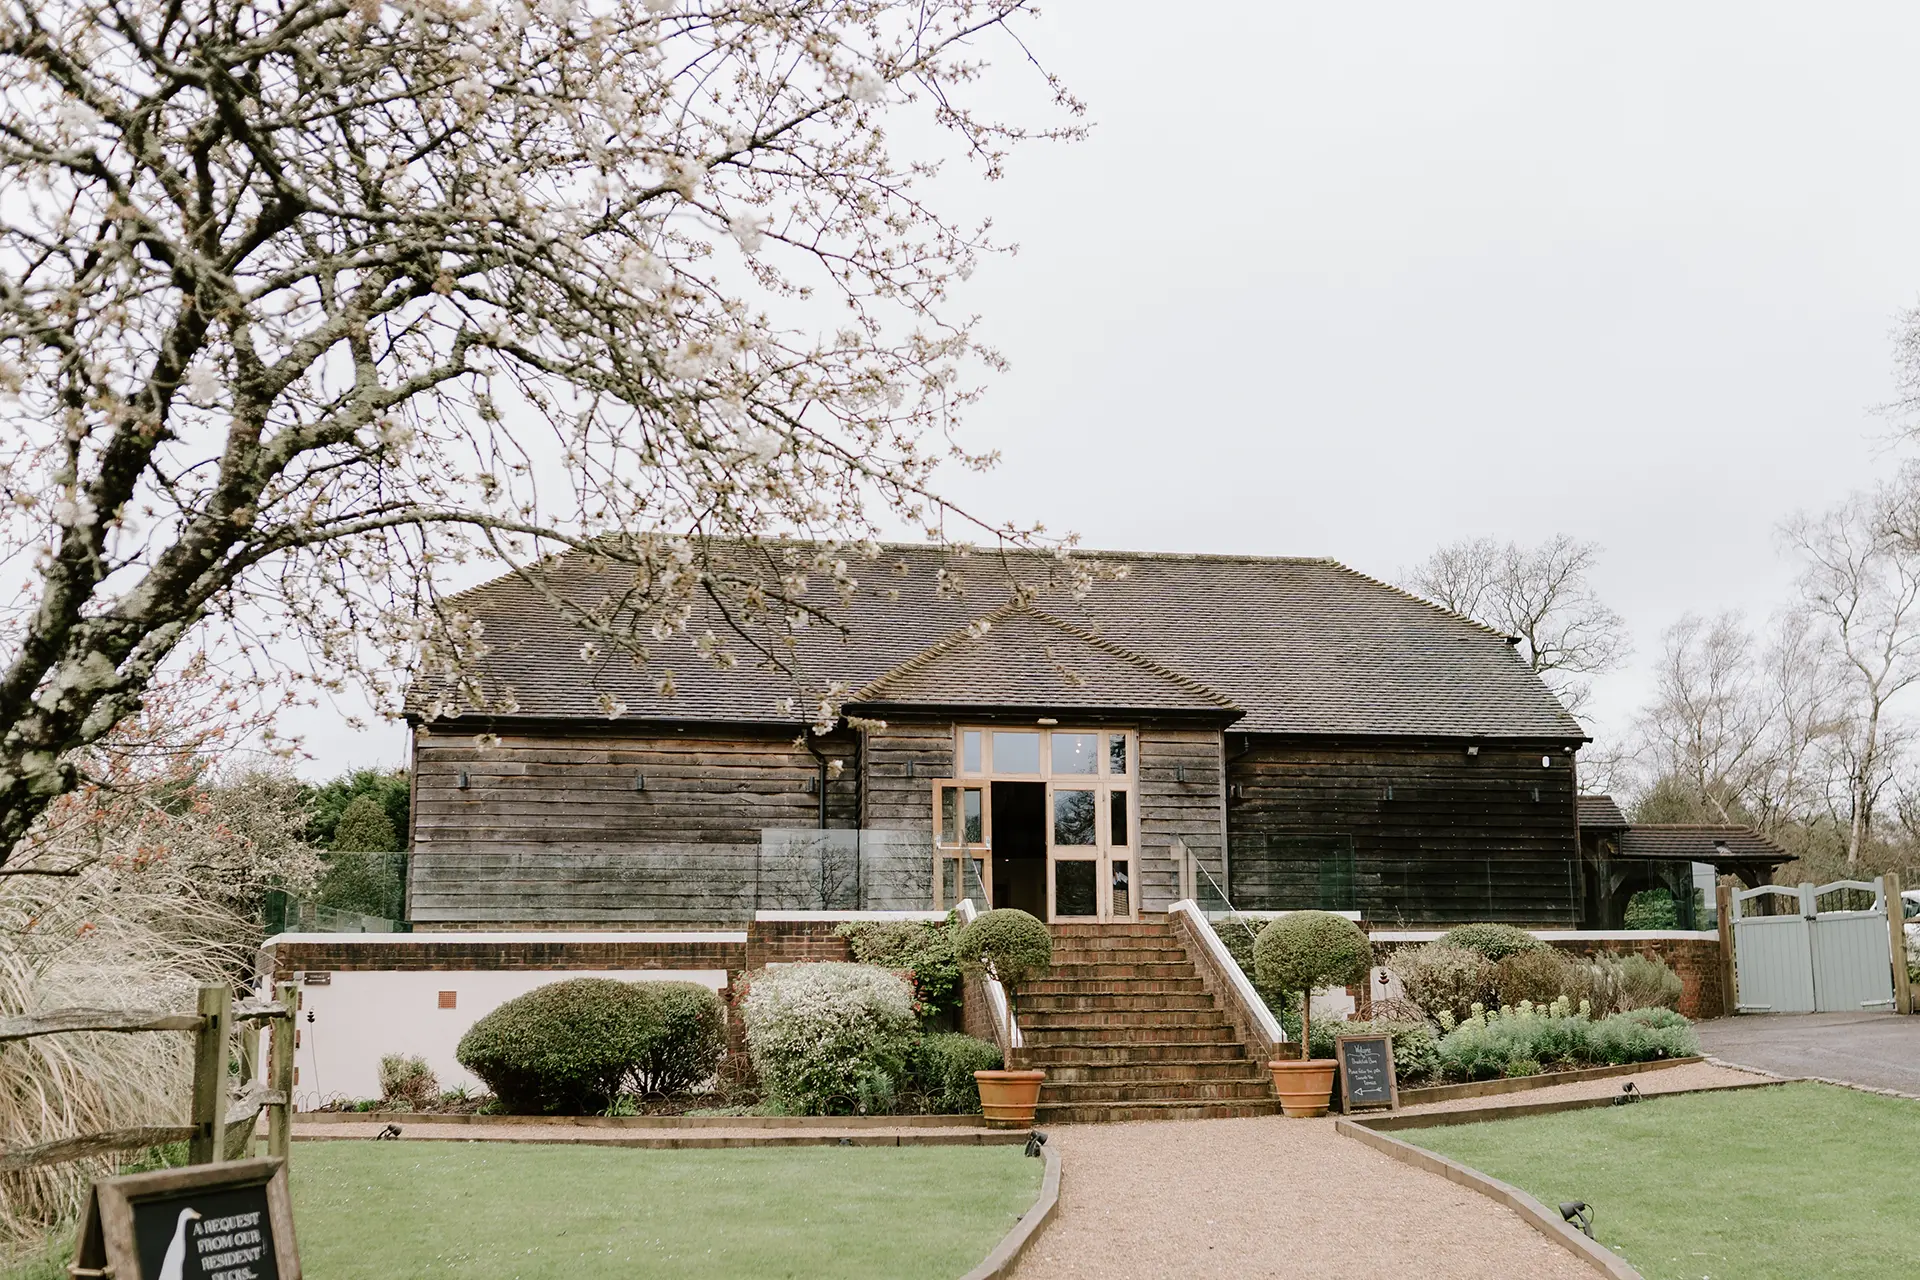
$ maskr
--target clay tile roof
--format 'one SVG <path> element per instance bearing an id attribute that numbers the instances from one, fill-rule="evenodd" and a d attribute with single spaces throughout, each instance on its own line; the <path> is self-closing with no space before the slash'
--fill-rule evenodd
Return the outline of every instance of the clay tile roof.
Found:
<path id="1" fill-rule="evenodd" d="M 1046 635 L 1046 619 L 1085 668 L 1087 697 L 1200 699 L 1194 706 L 1242 710 L 1237 732 L 1585 741 L 1584 731 L 1499 633 L 1330 560 L 1090 551 L 1086 556 L 1127 569 L 1124 578 L 1096 582 L 1083 598 L 1045 590 L 1036 602 L 1032 636 Z M 740 667 L 722 672 L 695 652 L 687 635 L 654 645 L 650 663 L 637 670 L 623 653 L 583 660 L 584 632 L 557 616 L 535 588 L 511 574 L 461 594 L 458 606 L 486 623 L 485 681 L 491 698 L 510 691 L 521 716 L 598 718 L 602 694 L 624 703 L 629 718 L 798 724 L 799 716 L 781 706 L 794 687 L 786 674 L 757 668 L 743 649 Z M 1054 558 L 1024 553 L 963 555 L 936 545 L 889 545 L 877 562 L 856 567 L 862 589 L 844 606 L 821 588 L 819 606 L 847 628 L 816 624 L 797 634 L 797 658 L 812 676 L 858 689 L 871 687 L 1017 597 L 1009 574 L 1027 584 L 1059 573 Z M 626 571 L 573 552 L 545 565 L 547 585 L 587 608 L 631 589 Z M 927 661 L 955 679 L 988 679 L 992 649 L 956 646 Z M 991 675 L 1007 687 L 1045 678 L 1028 655 L 1015 672 Z M 688 632 L 727 631 L 718 614 L 696 612 Z M 416 713 L 441 692 L 422 680 L 410 695 Z M 669 669 L 678 694 L 663 698 L 655 686 Z M 958 706 L 974 695 L 955 687 L 947 700 Z M 922 683 L 912 696 L 929 699 L 939 692 Z"/>
<path id="2" fill-rule="evenodd" d="M 1599 830 L 1624 830 L 1630 825 L 1611 795 L 1579 795 L 1577 799 L 1577 822 L 1582 829 Z"/>
<path id="3" fill-rule="evenodd" d="M 1775 864 L 1790 861 L 1792 856 L 1770 840 L 1747 827 L 1722 825 L 1635 824 L 1626 828 L 1619 838 L 1618 855 L 1624 857 L 1696 861 L 1706 863 L 1733 862 L 1760 862 Z"/>
<path id="4" fill-rule="evenodd" d="M 849 702 L 861 706 L 902 705 L 1224 712 L 1239 713 L 1231 699 L 1156 661 L 1031 607 L 1009 604 L 915 655 L 860 691 Z"/>

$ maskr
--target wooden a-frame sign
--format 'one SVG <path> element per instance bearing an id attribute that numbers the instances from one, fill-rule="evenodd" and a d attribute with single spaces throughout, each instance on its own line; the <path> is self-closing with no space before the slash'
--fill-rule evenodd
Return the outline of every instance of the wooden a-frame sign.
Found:
<path id="1" fill-rule="evenodd" d="M 256 1158 L 103 1179 L 95 1182 L 88 1198 L 71 1275 L 78 1280 L 301 1280 L 284 1158 Z"/>
<path id="2" fill-rule="evenodd" d="M 1397 1110 L 1399 1106 L 1396 1072 L 1391 1034 L 1336 1035 L 1335 1055 L 1338 1065 L 1342 1111 L 1348 1113 L 1362 1109 L 1381 1108 Z"/>

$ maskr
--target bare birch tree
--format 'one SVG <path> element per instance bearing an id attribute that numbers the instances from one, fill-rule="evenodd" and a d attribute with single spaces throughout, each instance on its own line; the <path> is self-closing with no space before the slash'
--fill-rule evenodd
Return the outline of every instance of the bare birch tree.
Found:
<path id="1" fill-rule="evenodd" d="M 1799 585 L 1803 608 L 1822 626 L 1845 675 L 1850 724 L 1845 750 L 1848 785 L 1848 864 L 1855 865 L 1871 836 L 1875 805 L 1891 776 L 1893 735 L 1888 719 L 1892 702 L 1920 677 L 1920 500 L 1910 482 L 1858 496 L 1818 517 L 1799 517 L 1789 523 L 1784 535 L 1805 562 Z"/>
<path id="2" fill-rule="evenodd" d="M 1599 555 L 1599 546 L 1558 535 L 1532 548 L 1488 538 L 1464 540 L 1442 547 L 1406 575 L 1409 590 L 1519 640 L 1520 654 L 1573 712 L 1578 713 L 1590 695 L 1590 676 L 1613 669 L 1629 650 L 1623 619 L 1599 599 L 1587 578 Z"/>
<path id="3" fill-rule="evenodd" d="M 801 0 L 769 6 L 678 0 L 0 0 L 0 568 L 22 592 L 0 615 L 0 862 L 81 774 L 78 751 L 136 711 L 150 683 L 217 619 L 242 660 L 299 639 L 322 686 L 357 678 L 391 712 L 403 670 L 436 672 L 456 693 L 430 710 L 511 710 L 511 695 L 459 679 L 485 641 L 473 619 L 439 603 L 447 575 L 479 559 L 543 585 L 550 552 L 582 550 L 627 573 L 619 597 L 582 605 L 550 592 L 556 611 L 644 664 L 648 645 L 686 631 L 698 605 L 726 622 L 694 638 L 705 661 L 783 663 L 782 637 L 856 591 L 882 518 L 945 534 L 963 521 L 930 486 L 941 462 L 983 466 L 951 434 L 996 359 L 947 299 L 995 242 L 933 209 L 926 190 L 948 152 L 996 179 L 1013 143 L 1073 134 L 1078 104 L 1047 76 L 1061 120 L 1038 131 L 979 115 L 965 100 L 995 39 L 1030 61 L 1011 28 L 1026 0 Z M 792 533 L 809 542 L 769 548 L 749 571 L 708 556 L 709 538 L 756 540 Z M 923 145 L 902 159 L 882 121 L 917 109 Z"/>
<path id="4" fill-rule="evenodd" d="M 1654 696 L 1637 725 L 1641 768 L 1668 801 L 1678 801 L 1702 820 L 1751 825 L 1768 834 L 1817 817 L 1829 808 L 1837 755 L 1847 722 L 1838 674 L 1806 614 L 1788 612 L 1776 616 L 1767 635 L 1755 634 L 1737 614 L 1684 617 L 1664 634 Z"/>

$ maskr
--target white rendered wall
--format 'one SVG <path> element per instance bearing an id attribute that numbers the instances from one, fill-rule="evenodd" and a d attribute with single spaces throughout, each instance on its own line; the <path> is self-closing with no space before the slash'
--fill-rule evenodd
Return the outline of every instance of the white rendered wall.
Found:
<path id="1" fill-rule="evenodd" d="M 454 1055 L 460 1039 L 479 1018 L 511 999 L 551 983 L 579 978 L 605 978 L 623 981 L 691 980 L 719 992 L 728 982 L 725 970 L 628 970 L 608 971 L 562 970 L 412 971 L 334 970 L 327 985 L 297 985 L 302 1005 L 298 1018 L 296 1110 L 312 1110 L 331 1100 L 379 1098 L 378 1065 L 382 1056 L 397 1053 L 425 1057 L 444 1090 L 464 1086 L 478 1092 L 482 1084 L 458 1065 Z M 455 1008 L 439 1008 L 439 992 L 455 992 Z"/>

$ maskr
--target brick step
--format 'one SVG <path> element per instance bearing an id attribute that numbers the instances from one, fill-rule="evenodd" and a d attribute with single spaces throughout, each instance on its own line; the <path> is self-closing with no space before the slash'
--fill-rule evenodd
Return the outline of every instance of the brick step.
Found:
<path id="1" fill-rule="evenodd" d="M 1118 979 L 1147 979 L 1170 980 L 1195 977 L 1194 965 L 1187 961 L 1169 962 L 1137 963 L 1131 960 L 1106 960 L 1092 963 L 1054 964 L 1045 977 L 1037 982 L 1105 982 Z"/>
<path id="2" fill-rule="evenodd" d="M 1030 1042 L 1017 1053 L 1021 1068 L 1050 1068 L 1054 1066 L 1141 1063 L 1159 1061 L 1246 1061 L 1246 1047 L 1236 1040 L 1199 1041 L 1185 1038 L 1168 1042 L 1086 1041 L 1058 1044 L 1037 1045 Z"/>
<path id="3" fill-rule="evenodd" d="M 1136 921 L 1128 922 L 1056 923 L 1048 926 L 1053 938 L 1116 938 L 1139 937 L 1173 937 L 1172 925 L 1164 921 Z"/>
<path id="4" fill-rule="evenodd" d="M 1042 1103 L 1063 1104 L 1135 1104 L 1143 1102 L 1202 1102 L 1263 1100 L 1273 1098 L 1271 1079 L 1142 1081 L 1110 1083 L 1058 1083 L 1050 1079 L 1041 1086 Z"/>
<path id="5" fill-rule="evenodd" d="M 1193 994 L 1206 991 L 1204 984 L 1197 976 L 1183 977 L 1135 977 L 1118 976 L 1094 980 L 1041 980 L 1020 989 L 1022 1007 L 1032 995 L 1046 995 L 1163 994 Z"/>
<path id="6" fill-rule="evenodd" d="M 1024 1027 L 1031 1016 L 1044 1023 L 1043 1015 L 1075 1011 L 1140 1012 L 1166 1013 L 1185 1018 L 1218 1017 L 1213 997 L 1204 991 L 1168 992 L 1110 993 L 1088 992 L 1038 994 L 1020 999 L 1017 1012 L 1018 1021 Z"/>
<path id="7" fill-rule="evenodd" d="M 1047 1086 L 1059 1085 L 1102 1084 L 1125 1085 L 1132 1083 L 1154 1084 L 1187 1081 L 1241 1081 L 1270 1082 L 1270 1074 L 1265 1067 L 1242 1058 L 1237 1060 L 1197 1061 L 1182 1059 L 1166 1059 L 1143 1062 L 1096 1063 L 1077 1061 L 1047 1067 Z"/>
<path id="8" fill-rule="evenodd" d="M 1034 1033 L 1062 1033 L 1067 1036 L 1088 1039 L 1118 1039 L 1122 1036 L 1093 1034 L 1107 1030 L 1118 1031 L 1140 1029 L 1164 1030 L 1202 1026 L 1231 1026 L 1223 1019 L 1214 1014 L 1203 1019 L 1192 1010 L 1125 1009 L 1121 1010 L 1077 1009 L 1028 1014 L 1024 1009 L 1020 1016 L 1020 1028 L 1030 1039 Z"/>
<path id="9" fill-rule="evenodd" d="M 1046 1050 L 1053 1048 L 1072 1048 L 1077 1044 L 1091 1048 L 1097 1044 L 1189 1044 L 1195 1048 L 1209 1044 L 1240 1044 L 1240 1038 L 1231 1027 L 1098 1027 L 1070 1027 L 1064 1031 L 1050 1027 L 1029 1028 L 1021 1031 L 1029 1049 Z M 1055 1061 L 1074 1061 L 1069 1056 Z M 1084 1061 L 1095 1061 L 1090 1056 Z"/>
<path id="10" fill-rule="evenodd" d="M 1070 965 L 1119 963 L 1190 964 L 1190 959 L 1185 952 L 1174 948 L 1154 947 L 1111 947 L 1105 946 L 1064 948 L 1056 946 L 1052 953 L 1054 968 Z"/>
<path id="11" fill-rule="evenodd" d="M 1168 1120 L 1217 1119 L 1267 1116 L 1278 1114 L 1280 1108 L 1277 1100 L 1247 1100 L 1234 1101 L 1192 1102 L 1162 1102 L 1110 1105 L 1065 1103 L 1052 1105 L 1042 1102 L 1036 1110 L 1036 1125 Z"/>

